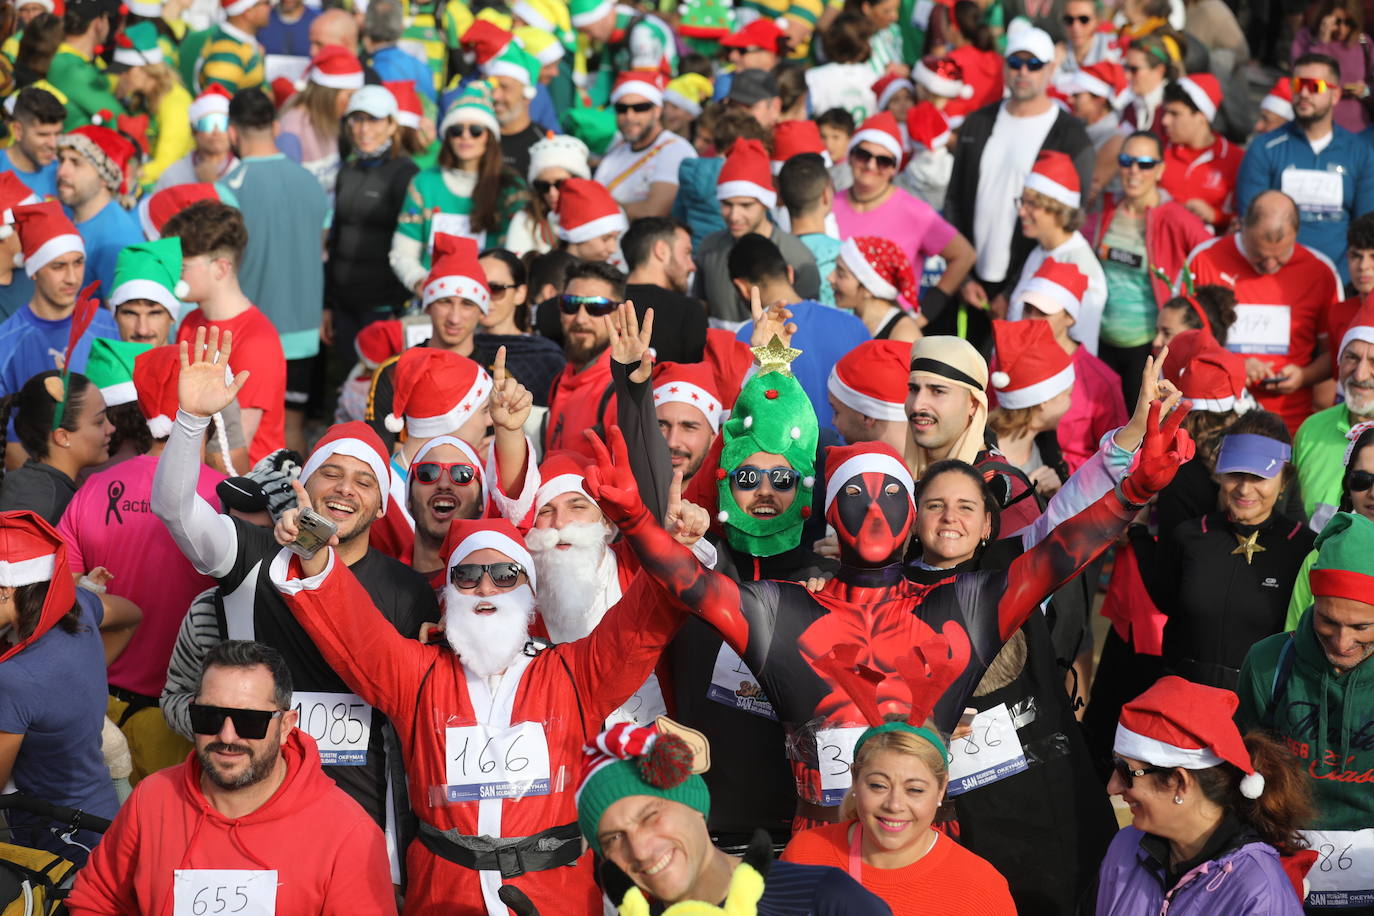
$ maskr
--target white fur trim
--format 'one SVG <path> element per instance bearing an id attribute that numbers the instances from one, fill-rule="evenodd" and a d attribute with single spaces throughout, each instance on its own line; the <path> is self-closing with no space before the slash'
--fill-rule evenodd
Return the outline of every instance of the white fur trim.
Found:
<path id="1" fill-rule="evenodd" d="M 103 398 L 107 407 L 131 403 L 137 400 L 137 389 L 132 381 L 124 381 L 100 389 Z"/>
<path id="2" fill-rule="evenodd" d="M 394 117 L 398 125 L 415 129 L 419 128 L 421 120 L 420 114 L 402 109 L 399 109 Z"/>
<path id="3" fill-rule="evenodd" d="M 447 275 L 434 278 L 423 288 L 422 307 L 426 308 L 439 299 L 454 297 L 466 299 L 476 304 L 484 315 L 489 314 L 490 294 L 488 289 L 473 278 L 461 275 Z M 452 289 L 439 289 L 446 281 L 453 285 Z"/>
<path id="4" fill-rule="evenodd" d="M 910 471 L 905 464 L 890 455 L 879 453 L 862 453 L 846 460 L 839 467 L 828 473 L 824 507 L 828 510 L 843 485 L 857 475 L 867 472 L 879 472 L 897 478 L 907 490 L 908 497 L 914 501 L 914 482 Z"/>
<path id="5" fill-rule="evenodd" d="M 639 95 L 657 106 L 661 106 L 663 101 L 663 91 L 653 84 L 645 81 L 636 79 L 627 81 L 614 88 L 610 96 L 610 103 L 613 105 L 626 95 Z"/>
<path id="6" fill-rule="evenodd" d="M 162 62 L 164 57 L 160 47 L 156 46 L 146 51 L 130 48 L 117 47 L 113 54 L 113 62 L 132 67 L 154 64 Z"/>
<path id="7" fill-rule="evenodd" d="M 900 162 L 904 152 L 898 139 L 885 131 L 870 128 L 860 130 L 854 134 L 849 143 L 847 149 L 850 153 L 863 142 L 870 142 L 881 146 Z"/>
<path id="8" fill-rule="evenodd" d="M 210 94 L 202 94 L 193 101 L 188 110 L 188 119 L 191 124 L 210 114 L 228 114 L 229 99 L 217 93 Z"/>
<path id="9" fill-rule="evenodd" d="M 1042 277 L 1034 276 L 1027 283 L 1021 294 L 1022 302 L 1034 305 L 1043 312 L 1050 313 L 1066 310 L 1076 319 L 1082 305 L 1068 289 L 1057 283 L 1052 282 Z"/>
<path id="10" fill-rule="evenodd" d="M 624 232 L 630 227 L 624 213 L 618 210 L 617 212 L 588 221 L 570 229 L 560 224 L 557 229 L 558 236 L 565 241 L 572 243 L 579 243 L 589 241 L 611 232 Z"/>
<path id="11" fill-rule="evenodd" d="M 1022 409 L 1032 407 L 1045 402 L 1056 396 L 1063 391 L 1071 389 L 1074 383 L 1075 374 L 1072 363 L 1055 375 L 1018 389 L 996 391 L 999 406 L 1009 409 Z"/>
<path id="12" fill-rule="evenodd" d="M 536 512 L 554 498 L 569 492 L 579 492 L 589 499 L 593 499 L 584 487 L 585 477 L 575 474 L 563 474 L 554 477 L 540 485 L 534 494 L 534 508 Z"/>
<path id="13" fill-rule="evenodd" d="M 1178 80 L 1178 84 L 1186 93 L 1197 108 L 1210 122 L 1216 117 L 1217 111 L 1216 106 L 1199 84 L 1190 79 L 1186 77 Z"/>
<path id="14" fill-rule="evenodd" d="M 851 236 L 843 242 L 838 256 L 864 287 L 877 298 L 895 302 L 898 297 L 898 291 L 894 286 L 882 278 L 864 257 L 856 242 Z"/>
<path id="15" fill-rule="evenodd" d="M 885 401 L 860 392 L 850 386 L 840 377 L 837 366 L 832 368 L 827 383 L 828 392 L 842 403 L 863 415 L 877 420 L 892 421 L 902 421 L 906 419 L 904 404 Z"/>
<path id="16" fill-rule="evenodd" d="M 51 580 L 53 576 L 56 552 L 51 554 L 18 561 L 0 561 L 0 587 L 18 588 L 23 586 Z"/>
<path id="17" fill-rule="evenodd" d="M 696 408 L 701 412 L 710 426 L 713 433 L 718 433 L 722 408 L 719 400 L 704 389 L 692 383 L 679 381 L 666 381 L 653 389 L 653 399 L 655 404 L 680 403 Z"/>
<path id="18" fill-rule="evenodd" d="M 231 17 L 239 15 L 254 7 L 261 0 L 234 0 L 236 1 L 222 6 L 223 11 L 226 17 Z"/>
<path id="19" fill-rule="evenodd" d="M 890 82 L 884 89 L 882 93 L 877 100 L 877 107 L 879 111 L 884 110 L 892 97 L 899 90 L 905 89 L 914 93 L 914 85 L 910 79 L 902 78 L 897 78 Z"/>
<path id="20" fill-rule="evenodd" d="M 528 577 L 531 590 L 537 594 L 536 572 L 533 559 L 525 545 L 498 531 L 486 530 L 479 530 L 465 537 L 452 551 L 446 561 L 446 569 L 449 570 L 476 551 L 484 549 L 493 549 L 505 554 L 512 560 L 523 566 Z"/>
<path id="21" fill-rule="evenodd" d="M 1113 747 L 1117 755 L 1143 761 L 1153 766 L 1201 769 L 1219 765 L 1225 761 L 1207 748 L 1195 749 L 1180 748 L 1137 733 L 1118 724 Z"/>
<path id="22" fill-rule="evenodd" d="M 547 18 L 529 3 L 522 0 L 511 6 L 511 12 L 520 18 L 528 25 L 550 33 L 555 32 L 555 24 Z"/>
<path id="23" fill-rule="evenodd" d="M 545 46 L 538 54 L 532 54 L 541 65 L 546 66 L 559 62 L 565 56 L 565 52 L 560 42 L 554 41 Z"/>
<path id="24" fill-rule="evenodd" d="M 439 134 L 442 139 L 450 126 L 460 123 L 477 124 L 486 128 L 491 135 L 499 140 L 500 134 L 500 126 L 494 115 L 482 110 L 476 106 L 455 104 L 445 114 L 440 125 Z"/>
<path id="25" fill-rule="evenodd" d="M 155 19 L 162 16 L 163 9 L 161 3 L 141 2 L 141 0 L 126 0 L 125 6 L 128 12 L 146 18 L 151 18 Z"/>
<path id="26" fill-rule="evenodd" d="M 485 506 L 486 496 L 486 484 L 487 476 L 486 471 L 476 453 L 470 445 L 463 440 L 451 435 L 441 435 L 430 439 L 421 447 L 411 461 L 411 468 L 421 462 L 430 451 L 439 446 L 448 445 L 457 448 L 474 468 L 476 472 L 476 479 L 482 494 L 480 503 Z"/>
<path id="27" fill-rule="evenodd" d="M 1359 341 L 1374 344 L 1374 327 L 1362 325 L 1352 325 L 1345 333 L 1342 338 L 1340 347 L 1336 353 L 1338 360 L 1347 347 L 1354 341 Z"/>
<path id="28" fill-rule="evenodd" d="M 376 450 L 361 440 L 349 437 L 332 441 L 319 446 L 309 457 L 302 468 L 299 478 L 304 486 L 312 474 L 322 467 L 329 458 L 335 455 L 342 455 L 352 457 L 362 461 L 369 466 L 377 480 L 381 495 L 379 517 L 386 512 L 391 479 L 388 464 Z"/>
<path id="29" fill-rule="evenodd" d="M 1268 111 L 1290 121 L 1294 118 L 1292 103 L 1274 95 L 1266 95 L 1262 100 L 1259 106 L 1262 110 Z"/>
<path id="30" fill-rule="evenodd" d="M 1093 75 L 1080 70 L 1069 77 L 1065 88 L 1068 93 L 1086 92 L 1097 97 L 1106 99 L 1110 101 L 1115 99 L 1116 95 L 1114 88 L 1104 81 Z"/>
<path id="31" fill-rule="evenodd" d="M 702 111 L 701 105 L 689 99 L 672 89 L 666 89 L 663 93 L 662 101 L 671 103 L 687 112 L 694 118 L 699 116 Z"/>
<path id="32" fill-rule="evenodd" d="M 154 439 L 162 439 L 168 437 L 172 430 L 174 423 L 173 419 L 165 415 L 160 415 L 146 419 L 150 433 Z"/>
<path id="33" fill-rule="evenodd" d="M 1192 398 L 1186 398 L 1191 405 L 1191 409 L 1210 412 L 1225 413 L 1234 411 L 1237 400 L 1233 395 L 1218 399 Z"/>
<path id="34" fill-rule="evenodd" d="M 432 417 L 416 417 L 407 413 L 405 420 L 405 427 L 408 435 L 417 438 L 427 438 L 452 433 L 478 411 L 485 402 L 491 390 L 492 380 L 485 370 L 479 368 L 478 376 L 467 392 L 457 399 L 453 407 L 441 415 Z"/>
<path id="35" fill-rule="evenodd" d="M 108 305 L 112 309 L 125 302 L 136 299 L 153 301 L 167 309 L 174 321 L 179 320 L 182 303 L 167 288 L 152 280 L 139 278 L 127 281 L 115 288 L 109 297 Z"/>
<path id="36" fill-rule="evenodd" d="M 1027 177 L 1024 185 L 1026 189 L 1034 190 L 1051 198 L 1065 205 L 1077 209 L 1081 204 L 1081 194 L 1053 181 L 1044 175 L 1033 171 Z"/>
<path id="37" fill-rule="evenodd" d="M 717 184 L 716 197 L 719 202 L 736 197 L 744 197 L 760 201 L 765 206 L 771 208 L 776 206 L 777 198 L 776 192 L 753 182 L 745 180 L 732 180 Z"/>
<path id="38" fill-rule="evenodd" d="M 24 265 L 27 276 L 32 277 L 43 267 L 53 260 L 66 254 L 74 252 L 86 253 L 82 237 L 78 234 L 62 234 L 49 239 L 30 255 L 26 255 Z"/>
<path id="39" fill-rule="evenodd" d="M 505 76 L 516 80 L 526 87 L 531 87 L 529 72 L 525 68 L 511 61 L 497 58 L 488 62 L 483 68 L 484 73 L 490 77 Z"/>
<path id="40" fill-rule="evenodd" d="M 571 16 L 571 22 L 574 28 L 581 28 L 601 20 L 615 8 L 612 0 L 607 0 L 607 2 L 600 4 L 593 8 Z"/>
<path id="41" fill-rule="evenodd" d="M 309 82 L 328 88 L 357 90 L 364 86 L 364 75 L 362 71 L 337 74 L 328 74 L 312 69 L 308 76 Z"/>
<path id="42" fill-rule="evenodd" d="M 269 579 L 284 595 L 293 595 L 305 590 L 314 590 L 319 588 L 333 571 L 335 563 L 335 553 L 333 547 L 324 547 L 327 554 L 325 567 L 320 573 L 304 578 L 287 578 L 291 560 L 294 554 L 283 546 L 269 563 Z"/>
<path id="43" fill-rule="evenodd" d="M 924 66 L 923 62 L 918 61 L 913 72 L 913 77 L 916 83 L 922 86 L 935 95 L 947 98 L 960 98 L 967 99 L 973 96 L 973 88 L 968 84 L 954 81 L 940 76 Z"/>

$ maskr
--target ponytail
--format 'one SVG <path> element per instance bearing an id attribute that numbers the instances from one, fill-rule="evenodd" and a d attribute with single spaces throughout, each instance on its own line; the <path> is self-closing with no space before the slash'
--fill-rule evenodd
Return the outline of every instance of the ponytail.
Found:
<path id="1" fill-rule="evenodd" d="M 1206 798 L 1223 809 L 1229 810 L 1258 834 L 1263 841 L 1275 847 L 1281 855 L 1290 855 L 1308 846 L 1306 839 L 1299 832 L 1299 826 L 1311 822 L 1314 813 L 1308 779 L 1295 759 L 1277 740 L 1256 729 L 1243 736 L 1253 766 L 1264 778 L 1263 792 L 1256 800 L 1245 797 L 1239 789 L 1244 774 L 1237 766 L 1227 763 L 1204 769 L 1190 771 Z"/>
<path id="2" fill-rule="evenodd" d="M 32 459 L 41 461 L 49 455 L 51 434 L 54 429 L 53 422 L 59 403 L 48 390 L 46 382 L 51 378 L 61 379 L 62 373 L 57 370 L 49 370 L 30 377 L 13 398 L 10 408 L 13 413 L 16 434 L 19 442 Z M 91 386 L 89 380 L 83 374 L 72 372 L 67 375 L 67 405 L 59 427 L 73 433 L 78 429 L 77 419 L 86 390 Z"/>

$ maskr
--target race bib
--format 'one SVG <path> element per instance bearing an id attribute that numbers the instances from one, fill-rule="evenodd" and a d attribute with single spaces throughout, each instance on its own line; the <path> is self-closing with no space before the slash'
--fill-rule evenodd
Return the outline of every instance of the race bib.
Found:
<path id="1" fill-rule="evenodd" d="M 660 684 L 655 674 L 651 673 L 647 681 L 623 704 L 607 717 L 605 724 L 606 729 L 623 722 L 628 722 L 638 726 L 651 725 L 659 716 L 666 715 L 667 711 Z"/>
<path id="2" fill-rule="evenodd" d="M 446 728 L 446 784 L 443 795 L 448 803 L 545 795 L 550 792 L 550 769 L 548 748 L 542 723 L 526 722 L 503 729 L 484 725 Z"/>
<path id="3" fill-rule="evenodd" d="M 954 796 L 1001 780 L 1027 769 L 1027 762 L 1011 716 L 1005 704 L 998 705 L 979 713 L 973 718 L 969 735 L 951 741 L 949 748 L 952 759 L 949 769 L 948 794 Z"/>
<path id="4" fill-rule="evenodd" d="M 353 693 L 293 692 L 292 707 L 299 715 L 297 727 L 311 736 L 317 744 L 323 766 L 361 766 L 366 764 L 371 728 L 372 708 Z"/>
<path id="5" fill-rule="evenodd" d="M 1314 907 L 1361 907 L 1374 905 L 1374 827 L 1357 831 L 1327 831 L 1309 830 L 1301 831 L 1320 857 L 1307 874 L 1310 890 L 1307 905 Z"/>
<path id="6" fill-rule="evenodd" d="M 768 698 L 752 673 L 737 654 L 728 645 L 722 644 L 713 668 L 711 683 L 708 689 L 708 698 L 729 707 L 776 721 L 777 716 Z"/>
<path id="7" fill-rule="evenodd" d="M 1144 258 L 1142 254 L 1111 246 L 1104 246 L 1102 253 L 1103 259 L 1132 269 L 1140 269 L 1144 263 Z"/>
<path id="8" fill-rule="evenodd" d="M 1290 348 L 1291 307 L 1286 305 L 1237 304 L 1236 309 L 1236 320 L 1228 332 L 1226 348 L 1234 352 L 1249 354 L 1287 354 Z"/>
<path id="9" fill-rule="evenodd" d="M 1312 169 L 1295 169 L 1285 169 L 1281 174 L 1281 190 L 1294 200 L 1301 211 L 1335 211 L 1343 208 L 1344 194 L 1343 175 L 1338 172 Z"/>
<path id="10" fill-rule="evenodd" d="M 275 916 L 278 872 L 273 870 L 209 869 L 175 869 L 174 874 L 174 903 L 173 916 Z"/>
<path id="11" fill-rule="evenodd" d="M 855 726 L 817 730 L 816 737 L 818 766 L 820 771 L 822 795 L 821 805 L 829 807 L 839 805 L 852 784 L 851 768 L 855 744 L 860 736 L 867 730 L 867 726 Z"/>
<path id="12" fill-rule="evenodd" d="M 431 219 L 428 246 L 428 252 L 432 255 L 435 235 L 442 233 L 453 236 L 474 238 L 480 251 L 485 245 L 486 232 L 473 232 L 469 214 L 457 214 L 440 212 L 432 215 Z"/>
<path id="13" fill-rule="evenodd" d="M 283 78 L 294 84 L 303 78 L 311 62 L 310 58 L 306 56 L 268 54 L 263 57 L 265 80 L 269 84 L 279 78 Z"/>

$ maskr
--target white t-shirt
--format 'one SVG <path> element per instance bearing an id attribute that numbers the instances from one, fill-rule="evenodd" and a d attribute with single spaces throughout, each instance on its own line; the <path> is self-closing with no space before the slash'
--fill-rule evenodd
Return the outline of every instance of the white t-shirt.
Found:
<path id="1" fill-rule="evenodd" d="M 622 139 L 607 152 L 596 170 L 594 178 L 610 190 L 613 198 L 621 204 L 644 201 L 649 196 L 651 184 L 658 182 L 678 184 L 679 165 L 683 160 L 697 155 L 690 142 L 670 131 L 664 129 L 650 147 L 636 152 Z M 612 183 L 646 156 L 651 157 L 612 188 Z"/>
<path id="2" fill-rule="evenodd" d="M 1047 135 L 1058 116 L 1059 108 L 1052 104 L 1043 114 L 1027 117 L 1010 116 L 1004 104 L 999 110 L 992 130 L 981 156 L 973 225 L 973 244 L 977 252 L 976 273 L 980 279 L 996 282 L 1005 279 L 1010 264 L 1010 247 L 1017 220 L 1015 199 L 1019 196 Z"/>
<path id="3" fill-rule="evenodd" d="M 1088 287 L 1080 306 L 1080 311 L 1069 331 L 1069 336 L 1080 343 L 1093 355 L 1097 355 L 1101 321 L 1107 295 L 1105 275 L 1091 245 L 1080 232 L 1076 232 L 1065 242 L 1051 251 L 1038 245 L 1028 256 L 1019 279 L 1009 297 L 1008 320 L 1021 320 L 1025 306 L 1020 300 L 1020 292 L 1047 258 L 1077 266 L 1088 279 Z"/>
<path id="4" fill-rule="evenodd" d="M 866 63 L 833 63 L 809 69 L 805 74 L 813 113 L 818 116 L 833 108 L 840 108 L 852 114 L 857 126 L 876 111 L 876 99 L 871 88 L 875 80 L 872 68 Z"/>

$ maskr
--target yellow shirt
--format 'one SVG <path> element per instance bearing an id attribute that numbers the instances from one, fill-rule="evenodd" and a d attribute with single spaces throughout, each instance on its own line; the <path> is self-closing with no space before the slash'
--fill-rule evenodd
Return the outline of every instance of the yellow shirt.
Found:
<path id="1" fill-rule="evenodd" d="M 155 183 L 165 169 L 193 150 L 194 144 L 189 117 L 189 108 L 193 100 L 188 91 L 178 83 L 174 83 L 170 90 L 164 94 L 152 115 L 155 132 L 150 161 L 142 169 L 142 184 L 149 186 Z"/>

